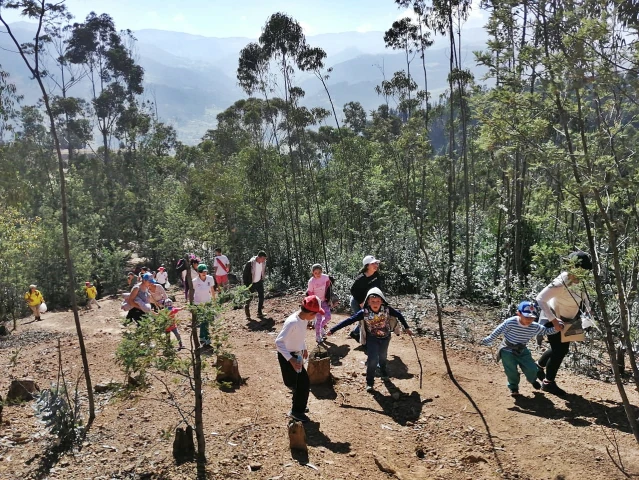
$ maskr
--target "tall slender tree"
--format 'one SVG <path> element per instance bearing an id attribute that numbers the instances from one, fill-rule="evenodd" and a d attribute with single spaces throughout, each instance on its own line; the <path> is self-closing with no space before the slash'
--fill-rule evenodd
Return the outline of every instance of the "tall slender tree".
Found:
<path id="1" fill-rule="evenodd" d="M 1 3 L 0 6 L 0 20 L 17 49 L 19 54 L 39 87 L 42 99 L 48 116 L 50 132 L 53 139 L 58 162 L 58 167 L 60 191 L 61 218 L 63 237 L 64 251 L 66 262 L 68 278 L 68 293 L 72 307 L 83 367 L 89 405 L 88 427 L 92 424 L 95 417 L 95 409 L 92 385 L 86 348 L 84 342 L 75 292 L 75 276 L 73 260 L 71 256 L 68 229 L 68 213 L 65 169 L 54 115 L 47 88 L 44 83 L 45 73 L 42 66 L 42 58 L 45 53 L 48 39 L 44 34 L 44 25 L 54 25 L 66 20 L 70 17 L 63 3 L 48 3 L 44 0 L 24 0 L 13 2 L 6 2 L 4 8 L 20 10 L 26 17 L 37 22 L 37 29 L 32 42 L 22 43 L 17 39 L 3 14 Z"/>

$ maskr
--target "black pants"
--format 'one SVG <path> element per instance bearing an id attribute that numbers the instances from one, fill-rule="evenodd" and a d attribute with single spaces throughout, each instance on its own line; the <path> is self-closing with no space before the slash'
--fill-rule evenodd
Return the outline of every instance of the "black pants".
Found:
<path id="1" fill-rule="evenodd" d="M 264 301 L 264 287 L 263 280 L 252 284 L 250 288 L 250 292 L 257 292 L 258 296 L 258 313 L 262 312 Z M 251 301 L 250 297 L 245 307 L 247 307 L 250 305 Z"/>
<path id="2" fill-rule="evenodd" d="M 280 366 L 284 383 L 289 388 L 293 390 L 292 407 L 292 412 L 295 413 L 304 414 L 307 406 L 310 388 L 310 381 L 306 369 L 303 367 L 301 372 L 296 372 L 290 362 L 286 360 L 282 354 L 278 352 L 278 359 Z"/>
<path id="3" fill-rule="evenodd" d="M 126 319 L 130 320 L 134 320 L 138 326 L 141 319 L 145 314 L 145 312 L 137 308 L 131 308 L 128 313 L 126 317 Z"/>
<path id="4" fill-rule="evenodd" d="M 570 342 L 561 343 L 561 333 L 555 333 L 557 334 L 548 335 L 548 341 L 550 346 L 542 355 L 538 360 L 538 364 L 546 369 L 546 379 L 550 381 L 554 381 L 558 370 L 564 358 L 569 351 Z"/>

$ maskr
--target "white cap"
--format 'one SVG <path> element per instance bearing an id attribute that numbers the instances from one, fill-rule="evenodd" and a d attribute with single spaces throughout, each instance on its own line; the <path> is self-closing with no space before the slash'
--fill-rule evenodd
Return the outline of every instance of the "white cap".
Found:
<path id="1" fill-rule="evenodd" d="M 373 263 L 380 263 L 380 260 L 375 258 L 373 255 L 368 255 L 363 258 L 363 266 L 366 266 Z"/>
<path id="2" fill-rule="evenodd" d="M 32 283 L 29 287 L 30 289 L 33 288 L 37 288 L 37 285 L 33 284 Z"/>

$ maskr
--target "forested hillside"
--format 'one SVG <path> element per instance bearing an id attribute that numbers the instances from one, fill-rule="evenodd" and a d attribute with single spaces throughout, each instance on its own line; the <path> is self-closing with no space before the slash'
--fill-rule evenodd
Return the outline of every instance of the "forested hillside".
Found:
<path id="1" fill-rule="evenodd" d="M 217 125 L 192 146 L 178 141 L 175 127 L 160 115 L 144 85 L 156 72 L 151 64 L 142 69 L 134 54 L 135 43 L 125 25 L 114 25 L 107 11 L 71 20 L 59 6 L 44 10 L 42 37 L 21 46 L 24 57 L 35 65 L 31 81 L 48 80 L 39 102 L 25 101 L 10 74 L 0 74 L 0 319 L 7 321 L 27 313 L 22 297 L 29 283 L 37 283 L 52 308 L 70 307 L 69 274 L 62 238 L 66 225 L 77 293 L 87 279 L 100 277 L 108 294 L 120 289 L 131 253 L 147 259 L 151 268 L 166 264 L 173 281 L 175 262 L 188 251 L 210 260 L 219 245 L 237 267 L 261 249 L 268 253 L 268 290 L 304 287 L 311 265 L 319 261 L 337 280 L 338 293 L 345 294 L 365 254 L 380 258 L 388 292 L 438 294 L 444 303 L 459 297 L 508 307 L 534 295 L 559 272 L 563 257 L 576 248 L 590 253 L 594 267 L 589 289 L 607 352 L 612 356 L 620 343 L 631 353 L 637 342 L 639 243 L 637 120 L 639 51 L 636 4 L 619 0 L 481 2 L 489 15 L 487 48 L 475 53 L 474 63 L 486 72 L 486 78 L 475 78 L 465 62 L 465 39 L 458 28 L 466 19 L 471 1 L 395 1 L 415 8 L 415 16 L 391 24 L 382 39 L 404 61 L 374 84 L 366 80 L 360 88 L 375 89 L 380 105 L 369 112 L 362 104 L 337 93 L 338 85 L 330 85 L 325 51 L 307 39 L 296 20 L 280 12 L 268 17 L 259 40 L 242 45 L 235 76 L 242 93 L 217 116 Z M 446 70 L 428 65 L 429 46 L 436 36 L 448 42 Z M 176 68 L 171 83 L 197 82 L 199 77 Z M 182 97 L 185 105 L 206 105 L 208 92 Z M 72 95 L 77 82 L 92 86 L 89 101 Z M 2 51 L 2 67 L 22 60 L 19 54 Z M 311 77 L 324 97 L 306 101 Z M 430 89 L 436 78 L 446 78 L 446 91 L 434 95 Z M 2 2 L 0 14 L 13 3 L 41 4 L 37 2 Z M 36 62 L 43 50 L 58 54 Z M 13 41 L 9 33 L 0 33 L 4 45 Z M 639 372 L 633 359 L 630 366 L 636 379 Z"/>

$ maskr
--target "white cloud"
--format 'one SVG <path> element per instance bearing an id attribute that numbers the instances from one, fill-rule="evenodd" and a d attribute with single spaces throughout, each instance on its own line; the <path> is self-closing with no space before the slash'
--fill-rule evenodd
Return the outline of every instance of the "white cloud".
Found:
<path id="1" fill-rule="evenodd" d="M 247 20 L 247 17 L 245 16 L 241 16 L 240 19 L 243 23 L 244 22 Z"/>
<path id="2" fill-rule="evenodd" d="M 176 23 L 185 23 L 186 19 L 184 15 L 182 14 L 178 14 L 172 18 L 172 21 Z"/>
<path id="3" fill-rule="evenodd" d="M 361 25 L 356 28 L 356 31 L 360 33 L 365 33 L 373 30 L 373 26 L 369 23 L 367 23 L 362 25 Z"/>

